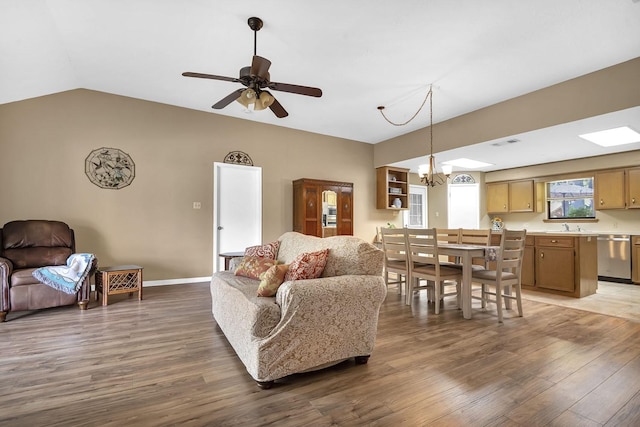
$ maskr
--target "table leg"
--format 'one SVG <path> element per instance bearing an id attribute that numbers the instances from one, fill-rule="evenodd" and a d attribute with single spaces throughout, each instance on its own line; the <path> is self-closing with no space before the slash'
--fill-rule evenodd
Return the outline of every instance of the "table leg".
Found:
<path id="1" fill-rule="evenodd" d="M 463 266 L 462 270 L 463 274 L 461 290 L 462 296 L 462 305 L 463 317 L 466 319 L 471 319 L 472 308 L 471 299 L 472 301 L 471 295 L 472 267 L 472 257 L 470 252 L 465 251 L 463 255 Z"/>

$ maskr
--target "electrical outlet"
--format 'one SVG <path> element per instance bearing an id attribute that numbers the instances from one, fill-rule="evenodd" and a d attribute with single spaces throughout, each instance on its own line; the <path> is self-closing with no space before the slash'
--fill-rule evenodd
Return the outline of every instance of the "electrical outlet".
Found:
<path id="1" fill-rule="evenodd" d="M 193 202 L 193 209 L 201 209 L 201 202 Z"/>

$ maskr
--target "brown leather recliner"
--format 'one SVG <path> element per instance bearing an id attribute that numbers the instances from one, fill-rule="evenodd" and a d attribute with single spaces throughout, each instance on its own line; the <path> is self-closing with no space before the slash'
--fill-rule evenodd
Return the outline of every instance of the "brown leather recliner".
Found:
<path id="1" fill-rule="evenodd" d="M 15 311 L 34 310 L 69 305 L 77 303 L 81 309 L 86 309 L 90 296 L 89 274 L 77 294 L 73 295 L 66 294 L 40 282 L 31 275 L 36 268 L 47 266 L 65 265 L 68 257 L 75 252 L 75 239 L 74 232 L 65 222 L 42 220 L 9 221 L 0 231 L 0 322 L 4 321 L 8 312 Z"/>

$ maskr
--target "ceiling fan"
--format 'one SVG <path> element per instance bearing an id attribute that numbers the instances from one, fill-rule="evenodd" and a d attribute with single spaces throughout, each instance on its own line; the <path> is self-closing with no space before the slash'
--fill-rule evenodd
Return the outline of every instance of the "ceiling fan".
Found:
<path id="1" fill-rule="evenodd" d="M 252 104 L 254 110 L 261 110 L 269 107 L 278 118 L 287 117 L 288 113 L 267 89 L 316 97 L 322 97 L 322 91 L 318 88 L 275 82 L 270 81 L 269 68 L 271 63 L 268 59 L 258 56 L 256 51 L 257 39 L 257 32 L 263 27 L 263 21 L 256 17 L 250 17 L 247 24 L 254 33 L 254 54 L 251 66 L 241 67 L 238 78 L 191 72 L 183 72 L 183 76 L 218 80 L 241 83 L 247 89 L 238 89 L 214 104 L 211 108 L 222 109 L 235 100 L 249 109 Z"/>

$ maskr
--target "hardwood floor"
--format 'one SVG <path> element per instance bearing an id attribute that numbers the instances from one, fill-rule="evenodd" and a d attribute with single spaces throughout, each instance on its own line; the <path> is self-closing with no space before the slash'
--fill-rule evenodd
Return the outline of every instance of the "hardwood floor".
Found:
<path id="1" fill-rule="evenodd" d="M 93 303 L 85 313 L 73 307 L 23 313 L 10 313 L 7 322 L 0 325 L 0 426 L 136 426 L 140 425 L 233 426 L 277 425 L 282 426 L 414 426 L 435 425 L 458 426 L 638 426 L 640 417 L 640 322 L 524 299 L 524 319 L 507 311 L 503 325 L 497 322 L 495 311 L 482 312 L 474 301 L 474 319 L 465 321 L 450 300 L 436 316 L 423 291 L 408 307 L 392 288 L 381 310 L 376 347 L 367 365 L 355 365 L 352 359 L 325 370 L 292 376 L 276 382 L 272 390 L 259 390 L 211 317 L 208 283 L 145 288 L 144 301 L 122 295 L 114 296 L 106 308 Z"/>

